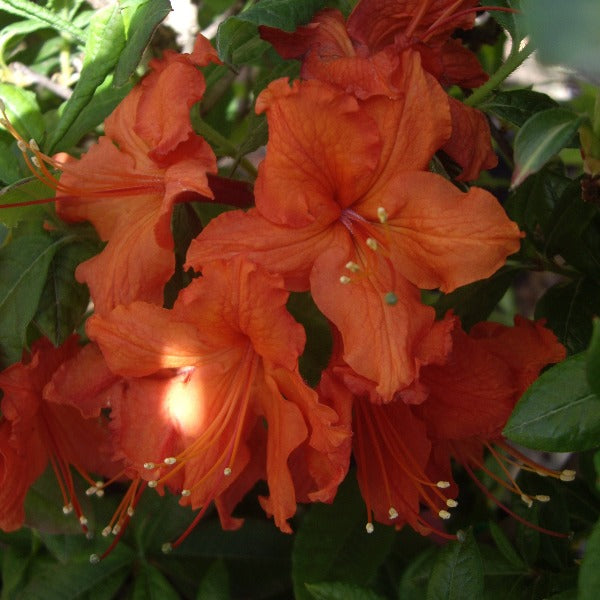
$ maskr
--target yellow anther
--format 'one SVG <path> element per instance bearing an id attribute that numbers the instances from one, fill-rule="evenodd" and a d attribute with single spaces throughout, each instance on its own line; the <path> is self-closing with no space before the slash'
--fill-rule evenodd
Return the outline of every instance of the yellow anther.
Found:
<path id="1" fill-rule="evenodd" d="M 456 500 L 452 499 L 447 499 L 446 501 L 446 505 L 451 508 L 455 508 L 458 506 L 458 502 Z"/>
<path id="2" fill-rule="evenodd" d="M 437 515 L 441 518 L 445 520 L 450 519 L 451 515 L 448 511 L 444 510 L 440 510 Z"/>
<path id="3" fill-rule="evenodd" d="M 354 273 L 356 273 L 360 271 L 360 266 L 356 263 L 352 261 L 350 261 L 346 263 L 345 268 Z"/>
<path id="4" fill-rule="evenodd" d="M 396 519 L 398 517 L 398 513 L 397 511 L 394 507 L 390 507 L 388 511 L 389 518 L 392 520 Z"/>
<path id="5" fill-rule="evenodd" d="M 388 215 L 384 207 L 378 207 L 377 212 L 378 220 L 379 218 L 380 223 L 384 224 L 386 223 L 388 219 Z"/>
<path id="6" fill-rule="evenodd" d="M 378 250 L 378 241 L 373 238 L 370 237 L 366 239 L 366 244 L 371 250 L 376 251 Z"/>
<path id="7" fill-rule="evenodd" d="M 345 275 L 341 275 L 339 279 L 340 283 L 345 285 L 350 283 L 351 281 L 350 277 L 349 277 Z"/>
<path id="8" fill-rule="evenodd" d="M 365 525 L 366 532 L 369 534 L 373 533 L 374 529 L 374 527 L 373 523 L 369 522 Z"/>

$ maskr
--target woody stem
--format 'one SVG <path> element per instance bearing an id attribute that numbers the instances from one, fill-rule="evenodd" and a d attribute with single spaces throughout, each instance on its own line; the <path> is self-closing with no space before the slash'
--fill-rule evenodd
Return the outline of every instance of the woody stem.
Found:
<path id="1" fill-rule="evenodd" d="M 527 43 L 522 49 L 518 49 L 518 47 L 515 43 L 507 59 L 499 69 L 489 78 L 487 82 L 473 92 L 473 94 L 464 100 L 464 104 L 468 106 L 475 107 L 482 103 L 512 72 L 516 70 L 534 50 L 532 43 Z"/>

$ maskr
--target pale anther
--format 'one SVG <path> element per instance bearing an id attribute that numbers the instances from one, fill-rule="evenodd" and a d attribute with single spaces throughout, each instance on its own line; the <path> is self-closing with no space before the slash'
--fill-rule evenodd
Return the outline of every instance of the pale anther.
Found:
<path id="1" fill-rule="evenodd" d="M 31 159 L 32 164 L 38 168 L 42 169 L 41 168 L 41 163 L 37 157 L 38 156 L 32 156 Z"/>
<path id="2" fill-rule="evenodd" d="M 166 457 L 163 462 L 167 465 L 172 465 L 176 463 L 177 461 L 178 460 L 174 457 Z"/>
<path id="3" fill-rule="evenodd" d="M 549 502 L 550 500 L 550 496 L 546 495 L 543 495 L 539 494 L 541 495 L 536 495 L 535 498 L 537 500 L 540 502 Z"/>
<path id="4" fill-rule="evenodd" d="M 112 530 L 110 526 L 106 526 L 102 531 L 101 533 L 103 537 L 105 537 L 109 536 Z"/>
<path id="5" fill-rule="evenodd" d="M 373 533 L 374 529 L 374 527 L 373 523 L 369 522 L 365 525 L 366 532 L 369 534 Z"/>
<path id="6" fill-rule="evenodd" d="M 521 494 L 521 499 L 530 509 L 533 504 L 533 500 L 530 497 L 525 494 Z"/>
<path id="7" fill-rule="evenodd" d="M 148 482 L 148 487 L 152 488 L 156 488 L 158 484 L 157 480 L 151 480 L 149 481 Z"/>
<path id="8" fill-rule="evenodd" d="M 443 519 L 446 520 L 450 518 L 451 516 L 451 515 L 448 511 L 444 510 L 441 510 L 438 512 L 438 516 Z"/>
<path id="9" fill-rule="evenodd" d="M 79 518 L 79 521 L 82 526 L 84 526 L 88 524 L 88 520 L 85 516 L 81 515 Z"/>
<path id="10" fill-rule="evenodd" d="M 378 242 L 373 238 L 370 237 L 366 239 L 366 244 L 371 250 L 376 251 L 377 251 L 378 247 Z"/>
<path id="11" fill-rule="evenodd" d="M 171 543 L 167 542 L 162 545 L 161 550 L 164 554 L 167 554 L 171 552 L 173 548 Z"/>
<path id="12" fill-rule="evenodd" d="M 232 471 L 233 470 L 229 467 L 226 467 L 223 472 L 224 475 L 227 476 L 231 475 Z"/>
<path id="13" fill-rule="evenodd" d="M 62 509 L 64 514 L 67 515 L 72 513 L 73 511 L 73 507 L 70 503 L 62 507 Z"/>
<path id="14" fill-rule="evenodd" d="M 341 275 L 339 279 L 340 283 L 345 285 L 350 283 L 351 281 L 350 277 L 349 277 L 345 275 Z"/>
<path id="15" fill-rule="evenodd" d="M 396 519 L 398 517 L 398 513 L 397 511 L 394 507 L 390 507 L 388 511 L 389 518 L 392 520 Z"/>
<path id="16" fill-rule="evenodd" d="M 32 138 L 29 142 L 29 146 L 32 151 L 36 151 L 37 152 L 39 151 L 39 147 L 36 141 Z"/>
<path id="17" fill-rule="evenodd" d="M 89 558 L 89 562 L 92 564 L 97 564 L 100 562 L 100 558 L 99 555 L 94 553 L 95 554 L 91 554 Z"/>
<path id="18" fill-rule="evenodd" d="M 191 490 L 187 489 L 183 489 L 181 492 L 181 496 L 186 497 L 190 496 L 191 494 Z"/>
<path id="19" fill-rule="evenodd" d="M 121 526 L 120 524 L 116 524 L 112 529 L 112 534 L 116 536 L 117 535 L 119 534 L 121 530 Z"/>
<path id="20" fill-rule="evenodd" d="M 455 508 L 458 506 L 458 502 L 456 500 L 452 499 L 447 499 L 446 501 L 446 505 L 451 508 Z"/>
<path id="21" fill-rule="evenodd" d="M 98 490 L 99 489 L 95 486 L 92 486 L 87 489 L 86 488 L 85 494 L 88 496 L 94 495 Z"/>
<path id="22" fill-rule="evenodd" d="M 377 212 L 378 218 L 381 223 L 384 224 L 387 222 L 388 216 L 387 212 L 386 212 L 385 208 L 381 207 L 378 207 Z"/>
<path id="23" fill-rule="evenodd" d="M 27 144 L 22 140 L 18 140 L 17 143 L 18 149 L 22 152 L 26 152 L 27 150 Z"/>
<path id="24" fill-rule="evenodd" d="M 127 509 L 127 514 L 130 518 L 131 517 L 134 515 L 134 508 L 131 506 L 130 505 Z"/>
<path id="25" fill-rule="evenodd" d="M 103 497 L 105 492 L 104 493 L 104 489 L 98 489 L 96 492 L 96 496 L 99 498 Z"/>
<path id="26" fill-rule="evenodd" d="M 345 268 L 354 273 L 356 273 L 360 271 L 360 266 L 356 263 L 352 261 L 350 261 L 346 263 Z"/>
<path id="27" fill-rule="evenodd" d="M 450 482 L 441 480 L 436 483 L 436 487 L 440 488 L 441 489 L 445 489 L 449 487 L 450 487 Z"/>
<path id="28" fill-rule="evenodd" d="M 152 462 L 147 462 L 142 466 L 147 470 L 151 470 L 155 468 L 155 464 Z"/>
<path id="29" fill-rule="evenodd" d="M 563 470 L 560 475 L 560 480 L 562 481 L 569 482 L 574 480 L 577 473 L 573 470 Z"/>

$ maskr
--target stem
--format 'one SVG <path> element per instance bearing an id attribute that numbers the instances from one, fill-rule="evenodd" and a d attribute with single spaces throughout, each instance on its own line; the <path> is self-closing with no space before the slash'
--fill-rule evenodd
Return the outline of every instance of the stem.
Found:
<path id="1" fill-rule="evenodd" d="M 465 99 L 464 104 L 468 106 L 474 107 L 482 103 L 512 72 L 516 70 L 534 50 L 533 45 L 529 43 L 520 50 L 514 45 L 506 61 L 488 80 L 485 84 L 475 90 L 472 95 Z"/>
<path id="2" fill-rule="evenodd" d="M 228 156 L 234 158 L 245 171 L 255 179 L 257 176 L 258 172 L 255 166 L 247 159 L 239 156 L 237 147 L 221 134 L 201 119 L 195 119 L 194 124 L 195 128 L 199 134 L 206 138 L 208 141 L 217 146 Z"/>

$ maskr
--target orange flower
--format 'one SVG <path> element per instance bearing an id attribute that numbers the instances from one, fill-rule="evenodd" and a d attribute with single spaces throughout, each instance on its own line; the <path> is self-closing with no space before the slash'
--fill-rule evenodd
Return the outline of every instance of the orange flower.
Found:
<path id="1" fill-rule="evenodd" d="M 151 61 L 151 73 L 134 88 L 105 122 L 105 135 L 79 160 L 72 159 L 60 166 L 63 172 L 59 182 L 48 180 L 57 190 L 57 209 L 60 216 L 67 221 L 90 220 L 107 245 L 99 255 L 81 264 L 76 271 L 77 280 L 88 284 L 97 312 L 106 312 L 116 305 L 139 299 L 163 305 L 163 287 L 174 271 L 173 241 L 170 226 L 174 203 L 197 195 L 213 198 L 207 180 L 207 173 L 216 171 L 215 156 L 206 141 L 193 132 L 189 115 L 190 107 L 202 97 L 205 87 L 203 75 L 196 67 L 218 61 L 215 51 L 203 37 L 199 36 L 193 53 L 186 56 L 168 50 L 161 60 Z M 53 177 L 43 167 L 41 176 L 48 179 Z M 39 164 L 46 158 L 35 150 Z"/>
<path id="2" fill-rule="evenodd" d="M 48 340 L 42 339 L 33 344 L 30 356 L 0 373 L 0 387 L 4 394 L 1 401 L 0 434 L 0 528 L 9 531 L 22 527 L 25 517 L 23 503 L 30 486 L 42 474 L 49 462 L 53 466 L 64 500 L 63 510 L 66 514 L 74 510 L 85 531 L 87 522 L 76 496 L 71 471 L 71 466 L 86 478 L 89 483 L 95 484 L 88 472 L 110 475 L 116 471 L 116 465 L 109 460 L 109 447 L 107 423 L 99 415 L 99 398 L 88 397 L 82 406 L 73 405 L 64 399 L 48 399 L 44 389 L 63 364 L 78 353 L 78 338 L 73 336 L 59 348 L 54 348 Z"/>
<path id="3" fill-rule="evenodd" d="M 295 513 L 297 501 L 331 501 L 346 472 L 349 458 L 349 431 L 337 425 L 338 417 L 333 410 L 318 403 L 316 393 L 305 384 L 297 371 L 297 359 L 304 346 L 304 331 L 284 308 L 288 297 L 280 277 L 266 273 L 253 263 L 237 259 L 228 262 L 218 261 L 205 266 L 202 276 L 181 292 L 172 310 L 141 302 L 118 307 L 104 316 L 91 316 L 86 331 L 98 343 L 111 370 L 127 381 L 124 396 L 112 404 L 112 426 L 119 457 L 124 459 L 131 473 L 146 480 L 149 486 L 161 489 L 165 485 L 182 496 L 181 502 L 200 510 L 199 519 L 214 500 L 224 527 L 237 527 L 239 522 L 230 516 L 236 503 L 259 478 L 267 479 L 270 495 L 260 501 L 282 531 L 291 531 L 287 521 Z"/>
<path id="4" fill-rule="evenodd" d="M 503 442 L 501 432 L 517 400 L 543 367 L 564 358 L 566 350 L 541 323 L 533 323 L 517 317 L 515 326 L 511 328 L 494 323 L 479 323 L 467 335 L 453 317 L 446 317 L 452 330 L 453 346 L 445 363 L 424 365 L 418 384 L 421 403 L 414 404 L 415 388 L 399 390 L 391 403 L 383 404 L 377 397 L 372 383 L 358 375 L 341 360 L 338 335 L 334 334 L 335 346 L 331 363 L 324 373 L 318 389 L 321 400 L 336 409 L 346 423 L 352 419 L 354 457 L 357 464 L 357 476 L 368 514 L 367 531 L 372 531 L 372 516 L 378 522 L 400 526 L 406 522 L 423 534 L 435 533 L 449 537 L 422 514 L 423 507 L 443 519 L 449 519 L 458 491 L 452 477 L 450 458 L 454 457 L 464 466 L 489 497 L 488 492 L 476 478 L 472 469 L 480 468 L 528 503 L 546 498 L 524 493 L 515 482 L 503 462 L 503 453 L 509 454 L 509 460 L 533 466 L 526 458 Z M 482 459 L 483 449 L 488 449 L 499 462 L 507 477 L 503 480 L 486 469 Z M 567 480 L 571 472 L 556 473 L 535 464 L 535 471 Z"/>
<path id="5" fill-rule="evenodd" d="M 476 87 L 487 81 L 487 75 L 480 66 L 475 55 L 450 36 L 457 27 L 467 28 L 473 25 L 475 0 L 452 2 L 448 0 L 417 1 L 413 0 L 363 0 L 356 5 L 346 24 L 340 11 L 329 9 L 317 13 L 310 24 L 291 34 L 267 27 L 260 27 L 261 36 L 271 43 L 284 58 L 303 58 L 301 74 L 305 79 L 315 78 L 332 83 L 362 99 L 378 93 L 397 98 L 403 94 L 403 88 L 397 85 L 398 56 L 409 48 L 421 55 L 422 67 L 445 86 L 456 84 L 468 88 Z M 457 179 L 465 181 L 475 179 L 481 170 L 495 167 L 497 159 L 491 146 L 489 128 L 484 114 L 448 97 L 451 108 L 452 134 L 441 148 L 464 169 Z"/>
<path id="6" fill-rule="evenodd" d="M 446 291 L 492 274 L 519 246 L 519 232 L 490 193 L 476 187 L 464 194 L 444 178 L 426 171 L 431 157 L 447 137 L 450 122 L 444 92 L 421 68 L 417 53 L 402 54 L 403 99 L 393 100 L 377 95 L 362 101 L 318 80 L 296 82 L 290 87 L 284 79 L 273 82 L 258 98 L 257 111 L 267 113 L 269 136 L 266 158 L 260 166 L 255 188 L 256 209 L 226 213 L 213 220 L 190 246 L 186 264 L 197 269 L 214 258 L 241 254 L 284 276 L 290 290 L 310 290 L 319 308 L 340 330 L 344 340 L 344 359 L 360 374 L 378 383 L 378 393 L 388 401 L 395 391 L 412 383 L 420 366 L 432 360 L 428 353 L 437 344 L 429 338 L 434 319 L 433 310 L 420 303 L 419 288 L 439 288 Z"/>

